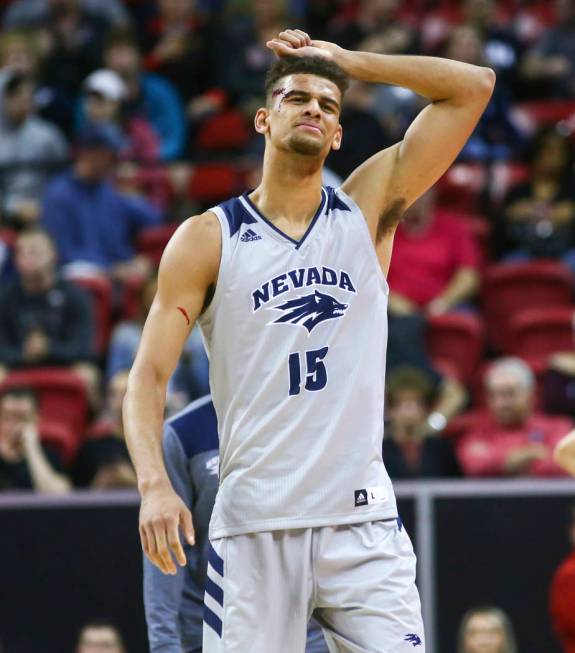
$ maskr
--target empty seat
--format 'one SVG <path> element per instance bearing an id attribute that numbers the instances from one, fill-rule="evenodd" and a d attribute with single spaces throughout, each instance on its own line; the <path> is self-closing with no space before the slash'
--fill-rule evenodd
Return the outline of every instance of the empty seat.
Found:
<path id="1" fill-rule="evenodd" d="M 146 256 L 157 266 L 159 263 L 164 250 L 169 240 L 176 230 L 178 225 L 171 225 L 162 225 L 145 229 L 140 232 L 137 238 L 136 245 L 137 252 Z"/>
<path id="2" fill-rule="evenodd" d="M 523 311 L 535 308 L 567 307 L 571 305 L 573 292 L 571 272 L 564 264 L 553 261 L 541 260 L 516 264 L 498 264 L 490 266 L 485 272 L 481 298 L 488 339 L 493 348 L 500 352 L 510 350 L 510 323 Z"/>
<path id="3" fill-rule="evenodd" d="M 221 163 L 205 163 L 197 166 L 191 176 L 189 186 L 189 192 L 190 198 L 199 202 L 215 202 L 222 201 L 242 191 L 244 183 L 244 173 L 236 166 L 231 164 Z"/>
<path id="4" fill-rule="evenodd" d="M 427 346 L 431 359 L 436 362 L 438 368 L 443 368 L 441 361 L 448 361 L 456 371 L 457 378 L 461 381 L 466 382 L 470 379 L 480 362 L 482 357 L 484 346 L 484 329 L 481 320 L 475 315 L 463 313 L 451 313 L 428 318 L 427 339 Z"/>
<path id="5" fill-rule="evenodd" d="M 509 353 L 524 358 L 536 369 L 544 369 L 550 356 L 554 353 L 562 351 L 568 351 L 575 348 L 575 307 L 552 307 L 540 309 L 535 308 L 523 311 L 511 321 L 510 328 Z"/>
<path id="6" fill-rule="evenodd" d="M 76 374 L 70 370 L 59 368 L 34 368 L 36 369 L 17 370 L 8 374 L 2 384 L 2 388 L 29 387 L 37 393 L 39 400 L 41 420 L 64 424 L 78 440 L 86 429 L 88 414 L 88 400 L 87 391 L 84 381 Z"/>
<path id="7" fill-rule="evenodd" d="M 238 150 L 244 148 L 247 144 L 252 133 L 242 112 L 235 110 L 228 110 L 209 117 L 203 122 L 197 138 L 196 145 L 200 149 L 212 151 L 231 150 Z"/>

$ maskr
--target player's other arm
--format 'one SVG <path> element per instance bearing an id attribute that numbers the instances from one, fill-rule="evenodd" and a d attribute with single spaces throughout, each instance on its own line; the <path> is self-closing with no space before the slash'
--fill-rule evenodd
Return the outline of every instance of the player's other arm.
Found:
<path id="1" fill-rule="evenodd" d="M 208 212 L 185 221 L 175 233 L 167 247 L 160 264 L 157 293 L 147 318 L 137 355 L 130 374 L 123 412 L 127 445 L 138 477 L 138 485 L 142 500 L 140 515 L 140 534 L 143 550 L 152 562 L 164 573 L 177 573 L 170 552 L 171 548 L 180 564 L 185 564 L 185 556 L 179 540 L 178 527 L 182 528 L 189 543 L 193 543 L 193 527 L 190 513 L 171 485 L 163 460 L 161 440 L 167 384 L 181 353 L 184 343 L 216 284 L 221 251 L 221 234 L 217 216 Z"/>
<path id="2" fill-rule="evenodd" d="M 431 103 L 423 109 L 410 126 L 401 142 L 374 155 L 355 170 L 343 185 L 343 190 L 352 196 L 366 216 L 374 242 L 390 241 L 385 262 L 388 267 L 394 231 L 405 209 L 409 206 L 440 178 L 456 158 L 474 129 L 490 98 L 494 87 L 495 75 L 491 69 L 445 59 L 430 57 L 381 55 L 361 52 L 352 52 L 337 48 L 334 52 L 334 60 L 353 78 L 368 82 L 391 84 L 407 88 L 429 99 Z"/>
<path id="3" fill-rule="evenodd" d="M 553 453 L 553 457 L 556 463 L 570 474 L 575 477 L 575 429 L 561 439 L 555 448 Z"/>

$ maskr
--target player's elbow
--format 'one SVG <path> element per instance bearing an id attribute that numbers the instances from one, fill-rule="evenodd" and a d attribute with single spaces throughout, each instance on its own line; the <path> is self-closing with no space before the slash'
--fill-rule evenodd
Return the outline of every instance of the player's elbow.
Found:
<path id="1" fill-rule="evenodd" d="M 477 71 L 477 92 L 483 96 L 490 97 L 494 89 L 496 81 L 496 74 L 494 70 L 488 67 L 479 67 Z"/>

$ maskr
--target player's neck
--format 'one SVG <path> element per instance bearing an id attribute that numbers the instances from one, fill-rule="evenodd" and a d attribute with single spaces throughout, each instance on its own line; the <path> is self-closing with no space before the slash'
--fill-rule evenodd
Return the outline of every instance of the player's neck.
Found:
<path id="1" fill-rule="evenodd" d="M 264 161 L 262 181 L 249 197 L 262 213 L 271 220 L 283 218 L 294 224 L 306 223 L 313 217 L 321 201 L 322 163 L 317 160 L 307 163 L 291 157 L 275 156 L 266 156 Z"/>

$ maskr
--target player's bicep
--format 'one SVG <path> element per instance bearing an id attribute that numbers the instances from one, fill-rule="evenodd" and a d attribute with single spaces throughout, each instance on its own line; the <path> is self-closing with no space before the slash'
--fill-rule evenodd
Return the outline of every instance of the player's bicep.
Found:
<path id="1" fill-rule="evenodd" d="M 221 236 L 217 219 L 213 214 L 204 214 L 188 221 L 180 227 L 168 245 L 161 261 L 158 277 L 158 289 L 146 320 L 134 367 L 147 366 L 152 368 L 159 381 L 167 382 L 175 367 L 186 340 L 197 319 L 208 300 L 217 280 L 221 243 Z"/>

